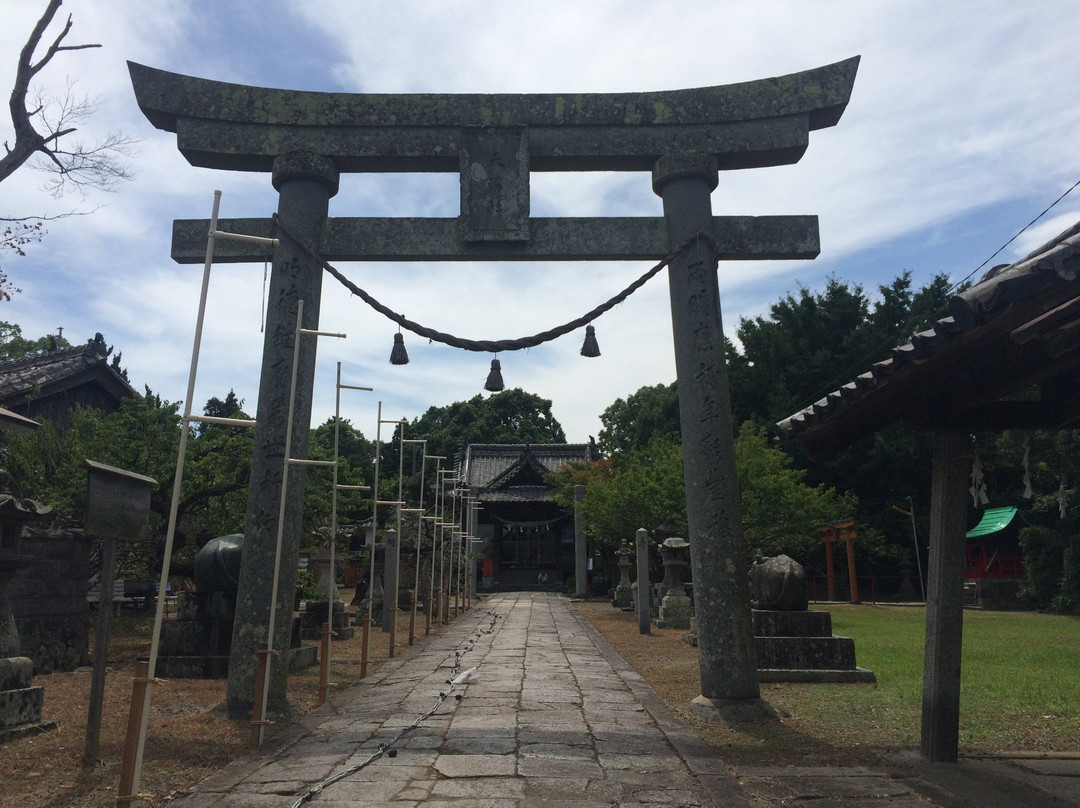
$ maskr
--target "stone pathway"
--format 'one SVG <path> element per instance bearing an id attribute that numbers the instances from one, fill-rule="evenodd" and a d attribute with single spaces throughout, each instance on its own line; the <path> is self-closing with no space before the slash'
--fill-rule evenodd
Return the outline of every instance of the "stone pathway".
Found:
<path id="1" fill-rule="evenodd" d="M 643 808 L 647 806 L 778 806 L 928 808 L 932 806 L 978 806 L 943 789 L 926 788 L 926 773 L 900 764 L 901 772 L 864 769 L 741 768 L 737 777 L 692 734 L 578 613 L 567 599 L 548 593 L 509 593 L 491 596 L 470 611 L 272 739 L 255 752 L 212 775 L 174 803 L 179 808 L 267 808 L 363 806 L 513 808 L 620 806 Z M 452 686 L 449 681 L 475 667 L 468 681 Z M 1066 805 L 1071 803 L 1013 802 L 1017 805 Z"/>

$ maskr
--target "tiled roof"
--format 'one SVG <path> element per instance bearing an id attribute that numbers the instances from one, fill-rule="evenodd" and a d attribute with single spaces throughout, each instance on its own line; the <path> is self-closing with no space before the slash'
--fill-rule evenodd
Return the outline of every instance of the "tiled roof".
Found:
<path id="1" fill-rule="evenodd" d="M 481 499 L 487 501 L 543 501 L 549 499 L 549 489 L 542 481 L 545 474 L 560 469 L 569 462 L 595 460 L 591 444 L 468 444 L 459 462 L 458 474 L 464 485 L 479 491 Z"/>
<path id="2" fill-rule="evenodd" d="M 1080 223 L 1014 264 L 994 267 L 975 285 L 950 299 L 950 315 L 891 351 L 891 355 L 840 388 L 774 425 L 780 441 L 799 441 L 812 451 L 828 454 L 900 418 L 916 429 L 955 427 L 1022 428 L 1026 419 L 1031 425 L 1060 426 L 1077 421 L 1076 394 L 1080 352 Z M 1044 407 L 996 406 L 1001 398 L 1042 383 L 1044 395 L 1066 403 L 1067 412 L 1055 422 L 1052 401 Z"/>
<path id="3" fill-rule="evenodd" d="M 135 395 L 135 391 L 108 363 L 108 349 L 99 333 L 94 339 L 83 345 L 58 350 L 0 364 L 0 407 L 21 408 L 29 398 L 42 398 L 93 380 L 108 388 L 117 399 Z"/>

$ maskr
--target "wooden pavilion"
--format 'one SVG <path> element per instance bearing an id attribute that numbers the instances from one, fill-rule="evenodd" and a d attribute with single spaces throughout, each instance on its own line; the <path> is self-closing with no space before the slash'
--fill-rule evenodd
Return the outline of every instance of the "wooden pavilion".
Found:
<path id="1" fill-rule="evenodd" d="M 596 459 L 595 444 L 467 444 L 457 459 L 458 478 L 463 482 L 461 492 L 468 492 L 479 508 L 475 524 L 475 536 L 483 542 L 480 554 L 482 569 L 491 573 L 483 575 L 482 585 L 503 590 L 530 589 L 536 587 L 540 574 L 549 586 L 557 586 L 574 573 L 574 514 L 553 502 L 550 487 L 544 480 L 545 475 L 575 461 L 586 462 Z"/>
<path id="2" fill-rule="evenodd" d="M 781 440 L 801 443 L 812 455 L 830 455 L 871 432 L 899 420 L 911 429 L 933 432 L 933 471 L 920 753 L 930 761 L 956 761 L 958 755 L 962 622 L 966 552 L 968 477 L 973 461 L 971 434 L 1016 429 L 1080 429 L 1080 222 L 1018 262 L 992 268 L 976 285 L 950 299 L 950 314 L 849 383 L 775 425 Z"/>

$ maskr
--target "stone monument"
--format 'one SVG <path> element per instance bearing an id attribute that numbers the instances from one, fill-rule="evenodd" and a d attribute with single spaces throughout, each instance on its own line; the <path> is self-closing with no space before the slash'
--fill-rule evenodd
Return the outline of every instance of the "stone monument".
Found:
<path id="1" fill-rule="evenodd" d="M 199 550 L 194 563 L 195 591 L 177 593 L 177 618 L 163 622 L 161 633 L 161 648 L 155 672 L 166 678 L 224 678 L 228 672 L 240 567 L 245 542 L 242 534 L 230 534 L 212 539 Z M 288 637 L 288 671 L 301 670 L 316 663 L 318 645 L 301 645 L 299 621 L 292 619 L 294 603 L 289 602 L 290 630 Z"/>
<path id="2" fill-rule="evenodd" d="M 751 601 L 759 682 L 874 682 L 874 672 L 856 666 L 854 639 L 832 635 L 831 614 L 823 611 L 809 611 L 806 575 L 801 565 L 784 554 L 754 564 L 750 572 Z"/>

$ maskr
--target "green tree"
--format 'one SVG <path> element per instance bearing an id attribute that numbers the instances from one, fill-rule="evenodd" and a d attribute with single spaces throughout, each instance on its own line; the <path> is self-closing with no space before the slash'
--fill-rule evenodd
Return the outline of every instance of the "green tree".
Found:
<path id="1" fill-rule="evenodd" d="M 67 339 L 60 335 L 47 335 L 34 339 L 25 338 L 19 325 L 0 320 L 0 362 L 13 361 L 65 348 L 72 347 Z"/>
<path id="2" fill-rule="evenodd" d="M 45 232 L 43 222 L 37 218 L 29 221 L 15 221 L 7 220 L 7 224 L 0 233 L 0 255 L 11 253 L 18 256 L 26 256 L 25 247 L 31 243 L 40 241 Z M 0 266 L 0 300 L 7 301 L 11 300 L 12 295 L 21 291 L 11 283 L 5 270 Z"/>
<path id="3" fill-rule="evenodd" d="M 888 357 L 889 351 L 946 314 L 951 285 L 947 276 L 938 274 L 920 289 L 913 289 L 910 272 L 904 272 L 889 284 L 880 286 L 874 299 L 860 286 L 831 277 L 820 293 L 801 287 L 771 306 L 768 316 L 740 320 L 737 345 L 727 346 L 732 403 L 737 422 L 752 420 L 759 424 L 771 424 L 816 401 L 868 369 L 872 363 Z M 824 483 L 840 491 L 852 490 L 861 504 L 860 519 L 871 525 L 896 530 L 896 542 L 905 543 L 905 527 L 891 516 L 890 506 L 904 502 L 908 496 L 926 497 L 930 484 L 930 438 L 895 424 L 858 441 L 832 459 L 810 458 L 796 446 L 789 449 L 798 465 L 807 470 L 807 483 L 814 486 Z"/>
<path id="4" fill-rule="evenodd" d="M 912 289 L 910 272 L 904 272 L 888 285 L 878 287 L 878 299 L 873 301 L 861 286 L 830 277 L 821 293 L 800 286 L 797 294 L 788 294 L 771 307 L 767 317 L 741 318 L 737 333 L 739 346 L 727 346 L 733 408 L 738 423 L 748 419 L 770 424 L 815 401 L 868 369 L 873 362 L 886 358 L 890 350 L 946 314 L 950 287 L 948 275 L 938 275 L 918 291 Z"/>
<path id="5" fill-rule="evenodd" d="M 631 540 L 641 526 L 651 531 L 663 523 L 672 523 L 685 536 L 687 526 L 681 444 L 669 438 L 657 438 L 646 447 L 591 464 L 573 464 L 548 476 L 558 502 L 565 507 L 572 505 L 574 484 L 586 484 L 584 507 L 589 538 L 597 546 L 610 551 Z M 771 446 L 763 429 L 749 422 L 743 425 L 735 442 L 736 463 L 741 495 L 744 537 L 748 557 L 786 553 L 805 563 L 815 563 L 820 544 L 817 526 L 853 515 L 859 503 L 851 493 L 841 494 L 827 487 L 806 485 L 804 471 L 794 468 L 790 456 Z"/>
<path id="6" fill-rule="evenodd" d="M 608 456 L 627 453 L 644 448 L 652 441 L 658 438 L 681 441 L 679 408 L 676 382 L 668 385 L 658 385 L 641 388 L 625 399 L 619 398 L 599 416 L 603 426 L 598 435 L 598 447 L 601 453 Z"/>
<path id="7" fill-rule="evenodd" d="M 406 439 L 427 439 L 427 454 L 446 456 L 448 465 L 465 443 L 565 443 L 566 439 L 563 429 L 551 412 L 551 401 L 516 388 L 485 397 L 479 394 L 466 401 L 455 402 L 444 407 L 432 407 L 405 429 Z M 383 455 L 383 469 L 396 471 L 398 464 L 396 445 L 391 445 Z"/>
<path id="8" fill-rule="evenodd" d="M 342 419 L 338 431 L 338 485 L 370 486 L 373 476 L 374 443 L 368 440 L 346 419 Z M 316 544 L 315 536 L 327 536 L 333 510 L 333 469 L 328 467 L 311 467 L 307 475 L 304 505 L 304 536 Z M 337 522 L 339 526 L 358 523 L 371 518 L 373 496 L 370 492 L 354 491 L 338 491 Z M 334 443 L 335 419 L 332 417 L 311 432 L 309 443 L 309 457 L 314 460 L 334 460 Z"/>
<path id="9" fill-rule="evenodd" d="M 663 523 L 675 522 L 685 535 L 686 514 L 681 445 L 675 440 L 659 437 L 645 447 L 618 456 L 589 463 L 572 463 L 546 476 L 546 480 L 553 488 L 553 497 L 560 506 L 570 509 L 574 504 L 574 486 L 585 485 L 585 499 L 583 505 L 586 516 L 586 532 L 593 546 L 609 552 L 633 540 L 636 530 L 643 527 L 650 532 Z"/>
<path id="10" fill-rule="evenodd" d="M 785 553 L 805 563 L 816 555 L 821 542 L 816 530 L 820 525 L 855 515 L 858 505 L 857 498 L 849 492 L 841 494 L 823 485 L 811 486 L 806 484 L 806 471 L 793 467 L 793 459 L 783 451 L 770 446 L 765 430 L 747 421 L 742 427 L 735 443 L 736 463 L 740 484 L 745 546 L 749 557 L 770 556 Z"/>
<path id="11" fill-rule="evenodd" d="M 70 426 L 62 431 L 45 421 L 31 436 L 11 437 L 4 456 L 9 486 L 16 495 L 34 499 L 54 508 L 51 517 L 53 527 L 71 527 L 80 525 L 85 511 L 86 471 L 84 460 L 88 458 L 154 478 L 159 484 L 152 492 L 149 526 L 153 552 L 142 555 L 143 568 L 133 574 L 152 575 L 160 559 L 160 548 L 167 528 L 175 475 L 181 420 L 179 403 L 166 401 L 148 389 L 144 395 L 123 400 L 118 411 L 108 414 L 90 408 L 74 407 Z M 180 560 L 192 554 L 205 537 L 242 531 L 252 448 L 251 431 L 209 424 L 202 435 L 193 428 L 189 441 L 179 505 L 176 544 Z M 241 411 L 232 411 L 228 417 L 245 417 Z"/>

